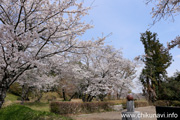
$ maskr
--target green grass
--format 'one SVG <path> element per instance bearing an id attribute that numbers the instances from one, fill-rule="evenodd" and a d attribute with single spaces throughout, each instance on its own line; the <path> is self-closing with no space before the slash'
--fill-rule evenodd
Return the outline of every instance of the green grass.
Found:
<path id="1" fill-rule="evenodd" d="M 19 105 L 10 105 L 10 106 L 3 108 L 0 110 L 0 120 L 72 120 L 71 118 L 59 116 L 49 112 L 45 112 L 33 110 L 32 109 L 25 106 Z"/>
<path id="2" fill-rule="evenodd" d="M 41 111 L 50 112 L 50 110 L 49 103 L 35 102 L 31 103 L 25 103 L 24 105 L 34 110 Z"/>
<path id="3" fill-rule="evenodd" d="M 19 96 L 14 95 L 10 93 L 7 93 L 6 96 L 5 101 L 3 105 L 3 107 L 5 107 L 13 104 L 16 103 Z"/>
<path id="4" fill-rule="evenodd" d="M 50 110 L 49 103 L 45 103 L 39 102 L 38 103 L 34 102 L 25 102 L 24 105 L 17 105 L 18 102 L 20 103 L 20 101 L 18 101 L 17 100 L 19 96 L 14 95 L 10 93 L 7 93 L 5 100 L 5 103 L 3 105 L 3 109 L 0 109 L 0 120 L 73 120 L 69 118 L 57 115 L 54 114 L 49 112 Z"/>
<path id="5" fill-rule="evenodd" d="M 7 94 L 5 100 L 6 101 L 12 101 L 13 102 L 17 100 L 18 98 L 18 96 L 8 93 Z"/>
<path id="6" fill-rule="evenodd" d="M 43 111 L 50 112 L 49 103 L 37 102 L 39 103 L 33 102 L 25 102 L 24 105 L 34 110 Z M 18 101 L 16 100 L 20 97 L 15 95 L 14 95 L 10 93 L 7 93 L 5 100 L 5 104 L 4 102 L 3 107 L 6 107 L 10 105 L 15 104 L 19 102 L 19 103 L 22 101 Z"/>
<path id="7" fill-rule="evenodd" d="M 50 112 L 50 110 L 49 103 L 37 102 L 25 102 L 24 105 L 34 110 L 42 111 L 49 112 Z M 3 106 L 5 107 L 11 105 L 11 104 L 15 104 L 17 101 L 18 96 L 14 95 L 10 93 L 7 93 L 7 95 L 5 99 L 5 102 Z M 20 104 L 20 101 L 19 102 Z"/>

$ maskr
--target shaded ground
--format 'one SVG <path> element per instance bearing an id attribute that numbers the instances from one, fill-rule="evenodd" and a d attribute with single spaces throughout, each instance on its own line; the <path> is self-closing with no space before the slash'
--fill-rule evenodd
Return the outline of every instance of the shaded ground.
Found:
<path id="1" fill-rule="evenodd" d="M 105 112 L 101 113 L 85 114 L 78 115 L 71 117 L 74 118 L 76 120 L 121 120 L 121 114 L 120 110 L 119 112 L 115 111 L 117 112 Z M 155 111 L 155 107 L 153 106 L 149 106 L 147 107 L 140 107 L 135 109 L 135 111 L 139 111 L 144 114 L 146 115 L 149 114 L 153 114 L 157 113 Z M 156 120 L 156 118 L 149 118 L 145 117 L 147 118 L 141 118 L 141 120 Z M 125 111 L 127 110 L 122 110 Z"/>

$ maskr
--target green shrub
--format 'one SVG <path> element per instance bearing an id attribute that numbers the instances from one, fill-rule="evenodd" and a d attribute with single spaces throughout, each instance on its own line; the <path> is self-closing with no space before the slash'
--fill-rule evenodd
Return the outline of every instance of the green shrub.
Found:
<path id="1" fill-rule="evenodd" d="M 17 99 L 17 100 L 21 101 L 22 99 L 22 98 L 18 96 Z"/>
<path id="2" fill-rule="evenodd" d="M 81 107 L 81 103 L 69 102 L 51 102 L 50 106 L 51 110 L 51 112 L 59 114 L 73 114 L 78 113 Z"/>
<path id="3" fill-rule="evenodd" d="M 58 93 L 54 92 L 46 92 L 48 93 L 43 93 L 42 100 L 43 101 L 47 101 L 47 102 L 51 101 L 55 101 L 59 96 Z"/>
<path id="4" fill-rule="evenodd" d="M 171 105 L 173 106 L 177 106 L 180 107 L 180 101 L 172 101 Z"/>
<path id="5" fill-rule="evenodd" d="M 112 107 L 110 107 L 114 104 L 111 102 L 92 102 L 88 103 L 82 103 L 81 107 L 83 111 L 84 112 L 89 113 L 90 111 L 90 113 L 94 112 L 107 111 L 111 111 L 112 109 Z"/>
<path id="6" fill-rule="evenodd" d="M 86 113 L 91 112 L 89 113 L 96 112 L 98 111 L 98 108 L 97 104 L 92 102 L 93 103 L 85 103 L 81 104 L 82 111 Z"/>
<path id="7" fill-rule="evenodd" d="M 17 96 L 21 96 L 22 92 L 22 88 L 19 83 L 15 83 L 11 85 L 9 89 L 9 92 Z"/>
<path id="8" fill-rule="evenodd" d="M 144 107 L 149 106 L 149 103 L 146 101 L 135 101 L 134 103 L 135 107 Z"/>
<path id="9" fill-rule="evenodd" d="M 111 107 L 112 109 L 111 105 L 112 107 L 112 103 L 108 102 L 94 102 L 86 103 L 70 102 L 51 102 L 50 106 L 51 112 L 59 114 L 70 114 L 85 113 L 90 113 L 104 111 L 108 111 L 112 110 Z"/>
<path id="10" fill-rule="evenodd" d="M 20 105 L 13 105 L 6 107 L 0 110 L 0 120 L 73 120 L 69 118 L 64 118 L 60 116 L 58 116 L 52 113 L 46 112 L 36 111 L 24 106 Z"/>
<path id="11" fill-rule="evenodd" d="M 111 111 L 112 109 L 111 105 L 112 106 L 115 105 L 111 102 L 99 102 L 98 104 L 99 108 L 105 111 Z"/>
<path id="12" fill-rule="evenodd" d="M 180 101 L 176 101 L 164 100 L 159 100 L 155 102 L 154 105 L 157 106 L 178 106 L 176 107 L 180 106 Z"/>
<path id="13" fill-rule="evenodd" d="M 157 100 L 159 101 L 155 101 L 154 104 L 156 106 L 169 106 L 169 102 L 165 100 Z"/>

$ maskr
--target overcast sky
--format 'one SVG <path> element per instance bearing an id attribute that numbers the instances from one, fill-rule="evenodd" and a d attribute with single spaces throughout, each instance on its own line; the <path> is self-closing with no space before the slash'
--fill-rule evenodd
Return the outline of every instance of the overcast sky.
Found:
<path id="1" fill-rule="evenodd" d="M 180 32 L 180 24 L 179 19 L 180 21 L 180 15 L 175 17 L 175 21 L 173 23 L 172 19 L 164 20 L 162 20 L 151 27 L 148 25 L 151 25 L 153 21 L 152 16 L 150 13 L 153 5 L 154 4 L 148 5 L 145 4 L 145 0 L 91 0 L 87 0 L 85 5 L 89 5 L 94 1 L 92 10 L 90 10 L 89 15 L 84 18 L 88 22 L 93 21 L 94 28 L 90 30 L 89 29 L 83 37 L 83 39 L 88 39 L 92 37 L 96 38 L 97 36 L 101 36 L 102 34 L 107 35 L 112 32 L 112 35 L 106 39 L 106 44 L 113 45 L 115 48 L 120 49 L 122 48 L 123 54 L 124 57 L 132 60 L 136 56 L 144 54 L 144 48 L 140 40 L 140 33 L 141 33 L 145 32 L 148 28 L 151 32 L 156 32 L 161 43 L 163 43 L 165 47 L 166 46 L 168 42 L 174 39 Z M 170 51 L 170 52 L 173 56 L 174 61 L 173 61 L 172 65 L 168 68 L 168 75 L 171 76 L 176 70 L 180 70 L 180 49 L 176 48 Z"/>

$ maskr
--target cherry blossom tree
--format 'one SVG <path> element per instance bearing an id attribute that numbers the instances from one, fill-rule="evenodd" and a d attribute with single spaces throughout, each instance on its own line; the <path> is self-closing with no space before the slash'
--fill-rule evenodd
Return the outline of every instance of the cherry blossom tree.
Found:
<path id="1" fill-rule="evenodd" d="M 100 46 L 95 48 L 86 49 L 87 54 L 82 54 L 77 57 L 80 59 L 76 59 L 81 64 L 76 64 L 76 68 L 75 66 L 73 70 L 76 75 L 75 78 L 77 79 L 81 79 L 81 90 L 83 93 L 83 101 L 87 101 L 90 102 L 94 97 L 98 97 L 102 102 L 107 95 L 115 90 L 121 89 L 128 89 L 128 88 L 133 86 L 132 80 L 133 80 L 135 76 L 136 70 L 135 71 L 136 64 L 122 57 L 122 54 L 120 50 L 117 50 L 111 46 Z"/>
<path id="2" fill-rule="evenodd" d="M 43 72 L 36 68 L 37 69 L 32 69 L 24 72 L 22 76 L 19 77 L 17 81 L 22 87 L 22 96 L 21 94 L 22 101 L 22 105 L 25 99 L 26 100 L 28 96 L 28 93 L 31 91 L 36 90 L 34 91 L 39 91 L 38 95 L 39 94 L 41 97 L 40 93 L 42 94 L 42 91 L 46 92 L 51 90 L 51 88 L 58 85 L 59 76 L 58 75 L 54 75 L 49 72 Z"/>
<path id="3" fill-rule="evenodd" d="M 180 10 L 180 6 L 179 5 L 180 1 L 178 0 L 147 0 L 147 4 L 151 2 L 152 2 L 156 5 L 152 8 L 152 12 L 153 16 L 152 16 L 154 19 L 154 23 L 162 19 L 169 19 L 167 18 L 172 17 L 173 21 L 174 19 L 174 15 L 177 15 Z"/>
<path id="4" fill-rule="evenodd" d="M 88 41 L 79 41 L 77 37 L 83 35 L 88 28 L 89 30 L 92 26 L 84 22 L 81 18 L 86 15 L 87 15 L 89 8 L 83 7 L 83 3 L 75 0 L 19 0 L 0 0 L 0 109 L 3 103 L 6 96 L 6 92 L 13 83 L 28 70 L 36 68 L 43 70 L 49 66 L 46 63 L 46 59 L 56 56 L 63 56 L 68 53 L 73 53 L 77 52 L 77 49 L 86 47 L 92 45 L 92 42 Z M 63 62 L 62 58 L 59 63 Z M 102 42 L 101 38 L 98 42 Z"/>
<path id="5" fill-rule="evenodd" d="M 168 19 L 170 16 L 174 22 L 174 16 L 178 15 L 180 11 L 180 1 L 178 0 L 147 0 L 147 3 L 153 2 L 156 5 L 152 8 L 152 12 L 150 12 L 154 15 L 152 16 L 154 19 L 153 25 L 154 24 L 162 19 Z M 168 48 L 170 49 L 176 47 L 174 46 L 178 46 L 179 49 L 180 47 L 180 36 L 177 36 L 175 39 L 168 43 Z"/>

